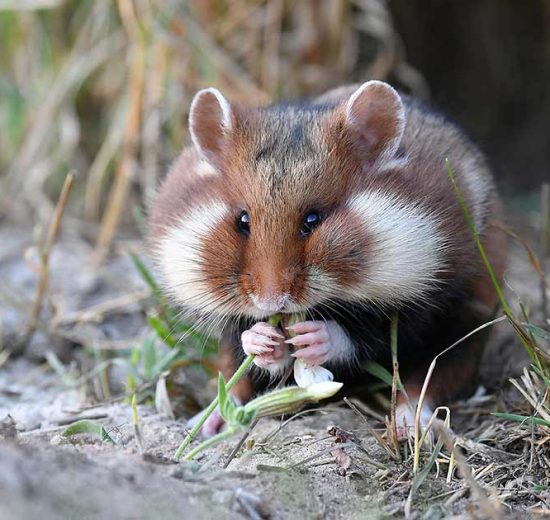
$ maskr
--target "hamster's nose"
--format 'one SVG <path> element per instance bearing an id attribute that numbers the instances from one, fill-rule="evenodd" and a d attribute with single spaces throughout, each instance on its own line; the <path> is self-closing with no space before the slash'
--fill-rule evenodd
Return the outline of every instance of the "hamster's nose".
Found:
<path id="1" fill-rule="evenodd" d="M 288 294 L 283 294 L 275 296 L 265 297 L 260 297 L 256 294 L 252 294 L 250 297 L 253 303 L 257 308 L 263 312 L 270 313 L 274 313 L 279 312 L 284 310 L 290 299 Z"/>

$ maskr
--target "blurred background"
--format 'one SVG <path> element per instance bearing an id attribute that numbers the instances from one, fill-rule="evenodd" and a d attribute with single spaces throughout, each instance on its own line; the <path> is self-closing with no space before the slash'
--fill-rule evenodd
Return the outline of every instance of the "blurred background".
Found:
<path id="1" fill-rule="evenodd" d="M 18 471 L 3 472 L 21 480 L 19 496 L 3 484 L 0 464 L 0 518 L 21 518 L 16 514 L 3 514 L 2 493 L 26 506 L 32 503 L 29 482 L 37 481 L 39 518 L 61 516 L 55 499 L 55 514 L 47 515 L 40 497 L 56 486 L 75 497 L 90 497 L 91 484 L 82 493 L 49 480 L 59 472 L 47 464 L 28 465 L 30 455 L 41 456 L 52 448 L 47 433 L 79 419 L 101 420 L 125 449 L 134 437 L 141 452 L 136 411 L 131 419 L 129 401 L 134 398 L 144 422 L 144 445 L 168 461 L 183 436 L 185 422 L 166 422 L 166 417 L 190 417 L 209 404 L 216 392 L 217 331 L 186 322 L 161 293 L 145 242 L 147 205 L 168 167 L 188 141 L 187 120 L 191 99 L 200 88 L 215 86 L 234 102 L 261 104 L 316 95 L 343 84 L 380 79 L 431 104 L 462 126 L 488 155 L 505 201 L 506 225 L 512 230 L 505 288 L 516 319 L 527 327 L 495 326 L 481 366 L 481 400 L 462 406 L 463 428 L 471 438 L 514 452 L 513 464 L 485 458 L 472 471 L 493 489 L 498 485 L 508 499 L 548 494 L 547 447 L 550 410 L 541 397 L 550 395 L 550 377 L 525 370 L 531 354 L 549 343 L 550 297 L 547 273 L 550 266 L 550 186 L 550 142 L 550 0 L 0 0 L 0 441 L 6 413 L 33 448 L 16 458 Z M 125 483 L 138 469 L 121 464 L 124 476 L 112 479 L 113 464 L 84 442 L 77 450 L 88 452 L 96 468 L 81 474 L 111 486 L 104 497 L 108 519 L 112 517 L 114 481 Z M 538 414 L 528 433 L 518 428 L 502 425 L 486 414 L 493 410 Z M 526 399 L 506 390 L 509 375 L 522 377 Z M 144 495 L 141 476 L 131 497 Z M 402 482 L 403 468 L 398 464 L 395 483 Z M 339 493 L 332 477 L 321 480 Z M 548 349 L 542 358 L 550 375 Z M 462 420 L 453 410 L 453 429 Z M 545 424 L 536 438 L 534 425 Z M 531 477 L 516 478 L 524 468 Z M 70 472 L 71 485 L 78 472 Z"/>
<path id="2" fill-rule="evenodd" d="M 504 193 L 535 201 L 542 180 L 550 178 L 550 1 L 541 0 L 269 0 L 0 0 L 0 215 L 12 222 L 48 222 L 67 173 L 74 172 L 77 180 L 66 211 L 73 229 L 100 248 L 108 248 L 117 232 L 136 229 L 136 208 L 141 208 L 187 139 L 187 113 L 192 95 L 203 86 L 217 86 L 234 102 L 261 103 L 314 95 L 341 84 L 379 78 L 434 104 L 464 127 L 489 155 Z"/>

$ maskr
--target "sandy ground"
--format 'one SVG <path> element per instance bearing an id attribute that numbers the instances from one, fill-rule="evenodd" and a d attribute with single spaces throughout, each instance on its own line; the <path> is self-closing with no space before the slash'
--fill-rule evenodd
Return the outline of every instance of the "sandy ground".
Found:
<path id="1" fill-rule="evenodd" d="M 0 313 L 3 345 L 14 352 L 0 366 L 0 519 L 63 518 L 270 518 L 277 519 L 402 518 L 408 510 L 410 518 L 539 518 L 548 512 L 550 474 L 543 435 L 535 438 L 540 448 L 534 449 L 531 429 L 514 426 L 490 415 L 493 410 L 508 410 L 519 398 L 502 382 L 520 371 L 525 357 L 505 326 L 497 326 L 482 368 L 482 384 L 476 396 L 453 407 L 453 429 L 467 466 L 476 476 L 464 479 L 465 472 L 458 469 L 447 483 L 448 459 L 442 455 L 418 490 L 413 488 L 412 457 L 404 445 L 401 462 L 393 459 L 371 433 L 372 428 L 383 433 L 383 425 L 367 414 L 358 414 L 341 402 L 301 414 L 292 420 L 262 419 L 237 457 L 223 470 L 223 466 L 239 436 L 204 452 L 195 462 L 175 464 L 171 457 L 185 434 L 184 421 L 158 414 L 151 405 L 138 406 L 143 454 L 136 444 L 129 405 L 123 401 L 97 403 L 91 396 L 89 381 L 82 382 L 88 357 L 81 346 L 120 348 L 142 340 L 146 330 L 146 290 L 123 251 L 129 248 L 139 250 L 139 242 L 128 242 L 100 269 L 94 269 L 92 248 L 65 236 L 51 258 L 52 276 L 49 306 L 56 310 L 45 318 L 57 320 L 55 336 L 41 328 L 27 345 L 17 344 L 30 305 L 37 277 L 32 251 L 23 259 L 21 252 L 34 243 L 27 231 L 0 229 Z M 510 287 L 519 292 L 526 301 L 536 298 L 538 287 L 523 253 L 516 249 L 507 278 Z M 102 423 L 116 443 L 103 443 L 89 433 L 66 439 L 59 435 L 68 424 L 85 417 Z M 53 351 L 65 366 L 61 373 L 43 360 L 47 351 Z M 330 428 L 335 427 L 351 433 L 343 444 Z M 430 450 L 422 452 L 421 468 L 428 464 Z M 113 371 L 114 389 L 123 375 Z"/>

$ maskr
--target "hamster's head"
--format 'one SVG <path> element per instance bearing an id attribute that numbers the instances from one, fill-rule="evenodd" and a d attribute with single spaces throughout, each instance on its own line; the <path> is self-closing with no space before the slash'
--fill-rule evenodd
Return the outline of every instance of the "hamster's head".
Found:
<path id="1" fill-rule="evenodd" d="M 428 229 L 422 237 L 422 215 L 414 219 L 406 205 L 379 189 L 369 187 L 369 179 L 381 174 L 385 164 L 395 162 L 405 125 L 405 112 L 399 95 L 386 83 L 371 81 L 364 84 L 348 98 L 330 106 L 313 104 L 250 108 L 231 104 L 217 89 L 202 90 L 194 98 L 190 113 L 190 131 L 194 146 L 193 159 L 173 169 L 162 190 L 171 191 L 182 169 L 187 169 L 184 194 L 176 203 L 178 208 L 159 240 L 158 257 L 166 288 L 180 304 L 197 313 L 262 318 L 278 312 L 296 312 L 346 301 L 384 302 L 396 297 L 405 297 L 423 282 L 419 269 L 431 267 L 415 265 L 415 257 L 407 258 L 407 247 L 424 239 L 423 249 L 432 246 Z M 411 235 L 410 225 L 419 227 L 420 237 Z M 395 255 L 402 261 L 396 264 Z"/>

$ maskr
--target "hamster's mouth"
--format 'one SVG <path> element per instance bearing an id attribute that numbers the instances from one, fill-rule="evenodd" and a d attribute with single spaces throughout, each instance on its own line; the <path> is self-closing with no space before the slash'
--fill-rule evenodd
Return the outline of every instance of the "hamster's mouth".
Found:
<path id="1" fill-rule="evenodd" d="M 282 294 L 266 296 L 260 296 L 256 294 L 251 294 L 250 299 L 254 306 L 260 311 L 265 312 L 271 314 L 281 312 L 285 310 L 290 302 L 290 295 L 284 293 Z"/>
<path id="2" fill-rule="evenodd" d="M 285 294 L 274 296 L 267 298 L 258 296 L 254 294 L 249 295 L 250 301 L 253 304 L 248 307 L 248 311 L 256 318 L 260 318 L 278 313 L 287 314 L 306 311 L 307 309 L 295 302 L 290 295 L 285 293 Z"/>

